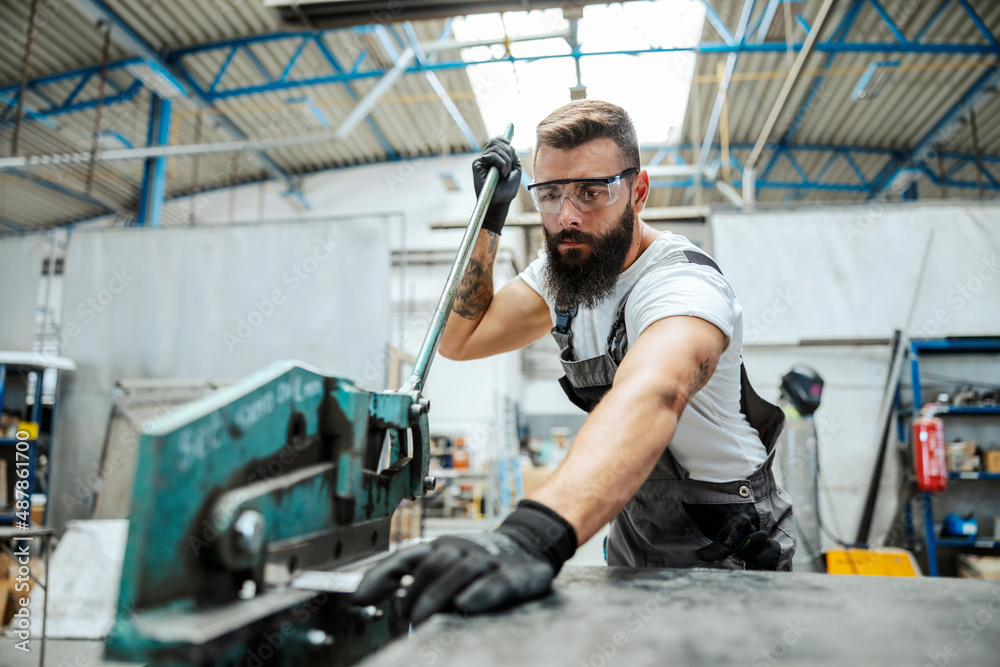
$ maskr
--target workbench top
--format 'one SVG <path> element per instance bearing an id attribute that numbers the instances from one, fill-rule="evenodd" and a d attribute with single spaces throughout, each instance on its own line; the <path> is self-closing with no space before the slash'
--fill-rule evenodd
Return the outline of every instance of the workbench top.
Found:
<path id="1" fill-rule="evenodd" d="M 529 665 L 584 667 L 667 665 L 834 666 L 862 667 L 869 665 L 966 665 L 980 667 L 1000 664 L 1000 582 L 958 579 L 840 576 L 806 573 L 741 572 L 718 570 L 635 570 L 624 568 L 566 566 L 555 582 L 550 596 L 503 612 L 480 616 L 439 615 L 362 663 L 363 667 L 524 667 Z"/>

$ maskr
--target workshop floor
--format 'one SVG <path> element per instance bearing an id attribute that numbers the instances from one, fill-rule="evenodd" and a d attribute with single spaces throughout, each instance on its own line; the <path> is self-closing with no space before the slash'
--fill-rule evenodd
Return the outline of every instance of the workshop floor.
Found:
<path id="1" fill-rule="evenodd" d="M 103 642 L 91 640 L 61 640 L 49 640 L 46 644 L 44 667 L 126 667 L 134 663 L 106 663 L 103 659 Z M 41 667 L 40 640 L 32 639 L 29 653 L 13 648 L 18 639 L 4 635 L 0 639 L 0 664 L 4 667 Z"/>

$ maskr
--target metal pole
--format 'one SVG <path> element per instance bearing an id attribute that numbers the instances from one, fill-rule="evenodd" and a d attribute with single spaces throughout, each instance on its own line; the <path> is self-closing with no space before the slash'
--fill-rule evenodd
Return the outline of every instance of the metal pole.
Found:
<path id="1" fill-rule="evenodd" d="M 867 544 L 869 535 L 871 518 L 874 512 L 881 475 L 881 461 L 886 446 L 897 389 L 904 366 L 905 358 L 910 346 L 910 336 L 914 327 L 914 316 L 923 286 L 928 260 L 936 230 L 931 229 L 927 236 L 914 290 L 903 329 L 889 367 L 889 376 L 879 409 L 876 432 L 876 445 L 877 457 L 876 464 L 870 484 L 873 494 L 866 501 L 856 537 L 856 543 Z"/>
<path id="2" fill-rule="evenodd" d="M 406 218 L 405 214 L 400 214 L 399 219 L 400 227 L 399 231 L 400 239 L 400 249 L 399 294 L 399 307 L 397 348 L 400 353 L 405 352 L 404 344 L 406 325 L 407 306 L 406 291 L 407 248 L 406 235 Z"/>
<path id="3" fill-rule="evenodd" d="M 693 76 L 691 95 L 693 109 L 692 124 L 695 137 L 702 136 L 702 127 L 701 123 L 702 111 L 700 91 L 694 82 L 695 76 Z M 694 205 L 701 206 L 704 202 L 703 188 L 704 170 L 698 171 L 697 169 L 692 177 L 694 188 L 693 192 L 694 196 Z M 703 144 L 696 144 L 696 149 L 694 159 L 697 164 L 703 164 L 702 156 Z M 687 200 L 681 203 L 688 204 Z"/>
<path id="4" fill-rule="evenodd" d="M 258 206 L 257 217 L 258 221 L 263 221 L 265 212 L 267 179 L 266 172 L 261 172 L 258 184 Z"/>
<path id="5" fill-rule="evenodd" d="M 240 154 L 236 153 L 230 163 L 230 179 L 229 183 L 230 187 L 228 222 L 232 222 L 235 217 L 235 209 L 236 205 L 238 176 L 240 166 L 239 161 Z"/>
<path id="6" fill-rule="evenodd" d="M 97 104 L 95 111 L 95 122 L 87 180 L 86 191 L 87 195 L 91 195 L 95 178 L 97 157 L 100 137 L 102 109 L 104 100 L 107 75 L 107 69 L 111 37 L 111 25 L 106 25 L 105 30 L 99 84 Z"/>
<path id="7" fill-rule="evenodd" d="M 44 667 L 45 663 L 45 652 L 47 640 L 47 613 L 49 605 L 49 600 L 52 589 L 50 584 L 51 580 L 51 576 L 50 557 L 52 549 L 52 540 L 54 537 L 54 532 L 50 532 L 45 541 L 45 578 L 43 606 L 42 631 L 39 667 Z"/>
<path id="8" fill-rule="evenodd" d="M 198 175 L 200 163 L 200 156 L 195 155 L 192 160 L 190 192 L 191 190 L 189 223 L 194 225 L 196 217 L 197 194 L 199 189 L 198 184 Z M 202 127 L 203 121 L 203 115 L 199 113 L 195 116 L 194 131 L 194 143 L 199 144 L 201 140 Z"/>
<path id="9" fill-rule="evenodd" d="M 775 102 L 753 149 L 744 166 L 744 176 L 749 171 L 751 176 L 758 160 L 765 147 L 767 141 L 797 81 L 802 69 L 813 50 L 815 44 L 824 26 L 826 19 L 836 0 L 825 0 L 809 33 L 791 69 Z M 748 184 L 748 179 L 744 177 L 744 200 L 748 200 L 748 195 L 752 195 L 753 186 Z"/>
<path id="10" fill-rule="evenodd" d="M 947 198 L 947 186 L 946 188 L 947 173 L 944 168 L 943 161 L 939 150 L 937 153 L 937 163 L 940 180 L 941 198 Z"/>
<path id="11" fill-rule="evenodd" d="M 725 182 L 732 184 L 731 172 L 729 142 L 728 112 L 727 101 L 727 93 L 723 93 L 723 99 L 719 125 L 720 139 L 720 149 L 721 169 Z M 724 69 L 721 62 L 717 64 L 717 75 L 721 86 L 722 84 Z"/>
<path id="12" fill-rule="evenodd" d="M 718 126 L 726 94 L 737 63 L 739 52 L 732 52 L 727 56 L 722 77 L 719 84 L 714 104 L 702 143 L 702 147 L 698 157 L 697 170 L 698 174 L 704 172 Z M 755 0 L 744 0 L 743 6 L 737 29 L 734 35 L 734 43 L 741 44 L 744 39 L 746 29 L 753 11 Z"/>
<path id="13" fill-rule="evenodd" d="M 978 136 L 978 132 L 976 118 L 976 114 L 974 108 L 970 108 L 969 115 L 971 136 L 973 144 L 973 153 L 976 164 L 976 178 L 978 193 L 980 199 L 984 198 L 984 192 L 982 179 L 982 175 L 984 171 L 984 166 L 982 163 Z"/>
<path id="14" fill-rule="evenodd" d="M 426 334 L 409 378 L 400 391 L 406 392 L 413 391 L 420 392 L 424 386 L 431 362 L 437 350 L 444 327 L 450 312 L 459 283 L 465 273 L 487 209 L 499 180 L 499 172 L 495 167 L 491 167 L 465 233 L 461 242 L 458 253 L 438 303 L 430 326 Z M 509 123 L 502 136 L 509 141 L 512 137 L 514 129 Z"/>
<path id="15" fill-rule="evenodd" d="M 57 230 L 52 230 L 50 237 L 50 249 L 46 277 L 46 286 L 44 308 L 42 320 L 42 324 L 39 331 L 37 344 L 38 350 L 41 354 L 45 354 L 44 343 L 51 302 L 51 296 L 52 284 L 54 276 L 54 269 L 57 239 L 56 238 Z M 41 383 L 44 375 L 44 371 L 40 374 L 39 381 Z"/>
<path id="16" fill-rule="evenodd" d="M 38 0 L 32 0 L 30 7 L 24 55 L 23 57 L 19 92 L 17 101 L 11 151 L 11 155 L 16 157 L 18 153 L 19 138 L 23 115 L 24 96 L 26 91 L 35 23 L 35 19 Z"/>

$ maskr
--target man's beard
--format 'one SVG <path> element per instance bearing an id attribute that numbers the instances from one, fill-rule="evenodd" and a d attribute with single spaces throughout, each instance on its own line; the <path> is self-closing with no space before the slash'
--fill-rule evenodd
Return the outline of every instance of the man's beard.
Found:
<path id="1" fill-rule="evenodd" d="M 543 227 L 548 260 L 544 276 L 546 288 L 555 298 L 556 305 L 561 308 L 575 305 L 592 309 L 612 295 L 632 242 L 636 214 L 627 205 L 616 226 L 604 236 L 598 236 L 570 228 L 552 235 Z M 564 241 L 583 242 L 589 247 L 589 255 L 584 254 L 585 248 L 570 248 L 561 253 L 558 245 Z"/>

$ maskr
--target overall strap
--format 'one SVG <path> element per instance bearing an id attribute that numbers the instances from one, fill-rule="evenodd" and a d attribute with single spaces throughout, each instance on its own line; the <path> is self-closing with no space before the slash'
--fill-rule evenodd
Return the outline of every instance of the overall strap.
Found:
<path id="1" fill-rule="evenodd" d="M 577 315 L 578 309 L 575 304 L 567 309 L 563 309 L 558 306 L 555 308 L 556 318 L 556 323 L 551 332 L 561 350 L 568 349 L 572 352 L 572 340 L 573 334 L 571 328 L 573 318 Z"/>
<path id="2" fill-rule="evenodd" d="M 615 321 L 611 328 L 607 341 L 607 352 L 616 364 L 620 364 L 624 357 L 628 344 L 625 322 L 625 308 L 632 289 L 630 289 L 623 297 L 620 302 Z M 722 271 L 714 260 L 703 252 L 690 250 L 676 252 L 671 254 L 682 256 L 686 262 L 710 267 L 722 275 Z"/>

